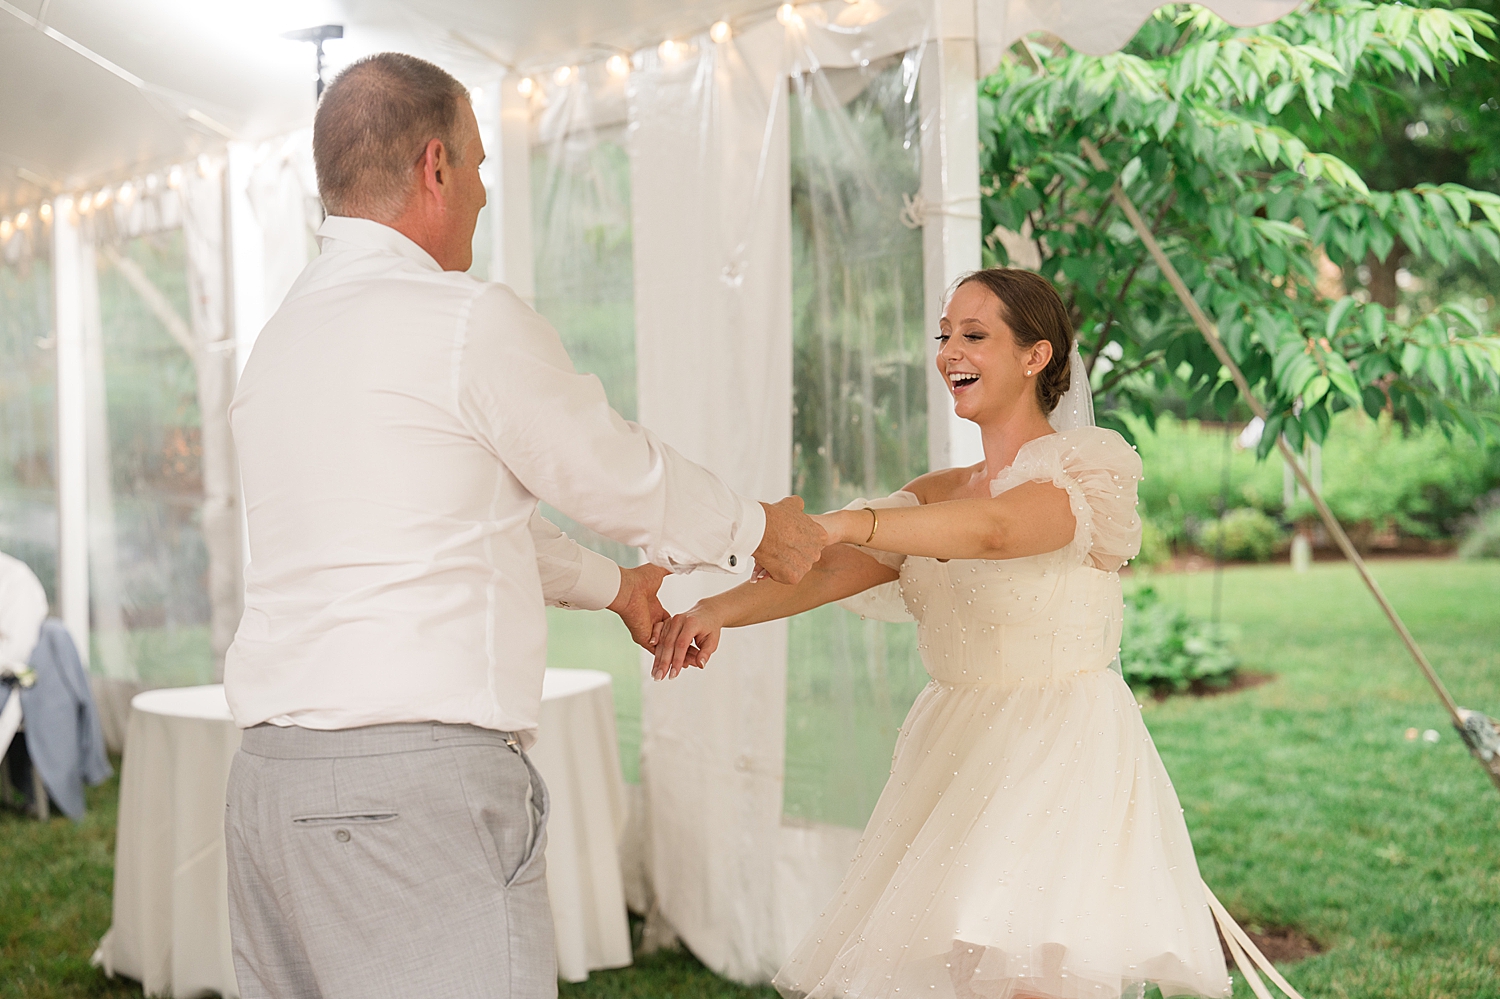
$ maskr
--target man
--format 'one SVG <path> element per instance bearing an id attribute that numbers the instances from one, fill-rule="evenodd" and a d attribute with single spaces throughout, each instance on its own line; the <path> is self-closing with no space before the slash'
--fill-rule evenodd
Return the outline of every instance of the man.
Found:
<path id="1" fill-rule="evenodd" d="M 609 408 L 597 379 L 575 373 L 554 330 L 507 288 L 466 277 L 475 222 L 486 197 L 477 169 L 485 153 L 466 92 L 447 72 L 408 55 L 382 54 L 353 65 L 326 89 L 314 123 L 314 157 L 328 218 L 318 232 L 322 248 L 259 337 L 230 410 L 251 530 L 245 613 L 226 662 L 226 695 L 245 736 L 230 777 L 226 823 L 234 958 L 243 997 L 534 997 L 555 995 L 554 945 L 542 861 L 547 794 L 523 750 L 535 739 L 545 656 L 544 603 L 617 611 L 643 646 L 665 614 L 656 599 L 662 568 L 623 569 L 575 544 L 535 513 L 539 497 L 607 536 L 642 547 L 657 566 L 747 571 L 753 560 L 780 581 L 798 580 L 819 556 L 826 537 L 792 498 L 770 506 L 747 501 Z"/>

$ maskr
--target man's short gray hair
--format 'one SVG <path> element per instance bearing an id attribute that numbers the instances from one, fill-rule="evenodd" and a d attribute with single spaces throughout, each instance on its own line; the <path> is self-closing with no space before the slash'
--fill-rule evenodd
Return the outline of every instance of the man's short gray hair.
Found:
<path id="1" fill-rule="evenodd" d="M 350 65 L 326 89 L 317 108 L 313 133 L 313 152 L 320 194 L 328 214 L 391 221 L 402 212 L 411 193 L 414 171 L 431 139 L 440 139 L 453 163 L 460 163 L 464 151 L 457 145 L 458 101 L 470 99 L 467 91 L 452 75 L 430 62 L 405 54 L 388 52 L 369 56 Z"/>

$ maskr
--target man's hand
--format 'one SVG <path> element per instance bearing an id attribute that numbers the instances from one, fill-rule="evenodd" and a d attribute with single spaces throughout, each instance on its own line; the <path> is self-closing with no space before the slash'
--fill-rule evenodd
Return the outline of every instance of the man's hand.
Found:
<path id="1" fill-rule="evenodd" d="M 619 616 L 629 629 L 632 639 L 643 648 L 654 651 L 656 637 L 671 617 L 659 601 L 657 594 L 663 578 L 668 574 L 667 570 L 648 563 L 636 568 L 620 568 L 621 580 L 617 597 L 607 608 Z"/>
<path id="2" fill-rule="evenodd" d="M 790 496 L 774 504 L 761 503 L 766 512 L 766 528 L 761 544 L 754 553 L 758 575 L 762 572 L 778 582 L 789 585 L 796 585 L 818 560 L 830 540 L 823 528 L 803 512 L 803 500 L 797 496 Z"/>

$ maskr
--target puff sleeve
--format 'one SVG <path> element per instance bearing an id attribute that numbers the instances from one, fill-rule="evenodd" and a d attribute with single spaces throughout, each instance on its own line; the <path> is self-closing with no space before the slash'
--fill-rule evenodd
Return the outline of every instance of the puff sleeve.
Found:
<path id="1" fill-rule="evenodd" d="M 906 622 L 915 620 L 906 609 L 898 580 L 876 586 L 839 601 L 839 605 L 865 618 L 890 622 Z M 874 500 L 856 499 L 843 509 L 852 510 L 872 508 L 877 510 L 919 506 L 920 502 L 915 494 L 902 490 L 883 498 Z M 905 555 L 854 546 L 880 563 L 899 572 L 905 560 Z"/>
<path id="2" fill-rule="evenodd" d="M 1140 551 L 1142 525 L 1136 509 L 1138 484 L 1143 477 L 1141 458 L 1119 434 L 1101 427 L 1085 427 L 1040 438 L 1022 451 L 1014 464 L 991 483 L 992 496 L 1027 481 L 1048 481 L 1067 492 L 1076 523 L 1074 539 L 1066 550 L 1068 561 L 1114 572 Z"/>

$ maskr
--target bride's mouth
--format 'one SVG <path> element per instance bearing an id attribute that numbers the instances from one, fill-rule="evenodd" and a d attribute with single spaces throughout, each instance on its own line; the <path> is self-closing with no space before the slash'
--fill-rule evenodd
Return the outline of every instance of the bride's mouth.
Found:
<path id="1" fill-rule="evenodd" d="M 968 389 L 977 383 L 980 377 L 978 373 L 968 372 L 953 372 L 948 375 L 950 390 L 956 395 Z"/>

